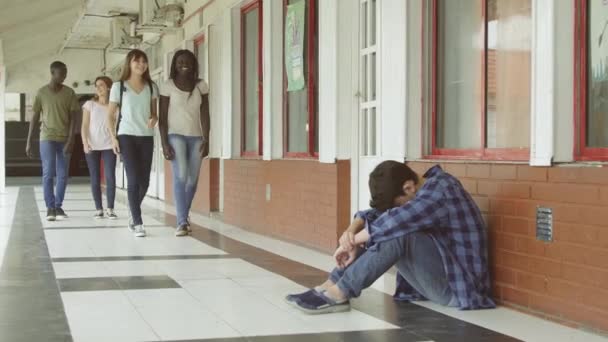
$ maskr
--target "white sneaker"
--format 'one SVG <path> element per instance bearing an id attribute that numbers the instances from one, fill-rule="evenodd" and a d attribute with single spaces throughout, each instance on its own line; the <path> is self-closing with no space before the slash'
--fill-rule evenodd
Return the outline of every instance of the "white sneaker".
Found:
<path id="1" fill-rule="evenodd" d="M 137 237 L 144 237 L 146 236 L 146 232 L 144 227 L 143 224 L 142 225 L 138 225 L 134 226 L 134 236 Z"/>
<path id="2" fill-rule="evenodd" d="M 187 225 L 181 225 L 179 226 L 178 226 L 175 232 L 175 236 L 184 236 L 188 235 Z"/>

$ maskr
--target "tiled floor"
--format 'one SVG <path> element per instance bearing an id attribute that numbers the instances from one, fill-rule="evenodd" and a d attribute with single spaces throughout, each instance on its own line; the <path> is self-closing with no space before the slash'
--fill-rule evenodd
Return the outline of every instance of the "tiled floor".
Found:
<path id="1" fill-rule="evenodd" d="M 94 220 L 90 195 L 87 186 L 70 186 L 64 206 L 70 218 L 54 222 L 44 221 L 45 209 L 40 187 L 9 188 L 9 192 L 0 196 L 0 289 L 0 341 L 297 341 L 513 341 L 517 339 L 414 304 L 394 302 L 386 293 L 373 289 L 366 290 L 362 297 L 353 301 L 353 310 L 346 313 L 318 316 L 305 315 L 283 302 L 285 294 L 300 291 L 323 280 L 329 267 L 326 256 L 295 247 L 289 249 L 296 257 L 272 249 L 277 246 L 290 247 L 281 242 L 253 236 L 226 226 L 205 227 L 196 225 L 191 237 L 175 238 L 171 226 L 175 217 L 158 208 L 146 208 L 144 217 L 149 237 L 135 239 L 126 228 L 126 206 L 120 202 L 116 205 L 118 220 Z M 243 242 L 249 238 L 259 239 L 259 243 Z M 194 216 L 194 222 L 210 223 Z"/>

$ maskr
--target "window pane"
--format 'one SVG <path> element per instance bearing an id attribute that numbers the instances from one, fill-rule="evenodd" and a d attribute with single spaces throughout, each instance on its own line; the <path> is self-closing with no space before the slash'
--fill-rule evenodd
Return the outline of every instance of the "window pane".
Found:
<path id="1" fill-rule="evenodd" d="M 361 44 L 362 48 L 366 48 L 369 46 L 368 43 L 368 31 L 367 26 L 368 12 L 367 14 L 368 6 L 368 1 L 363 1 L 365 2 L 361 2 L 361 27 L 363 28 L 361 31 Z"/>
<path id="2" fill-rule="evenodd" d="M 308 116 L 307 93 L 307 88 L 297 91 L 288 92 L 288 112 L 289 116 L 288 121 L 288 133 L 289 137 L 288 144 L 288 152 L 308 152 Z"/>
<path id="3" fill-rule="evenodd" d="M 309 69 L 308 48 L 310 36 L 309 36 L 310 0 L 289 0 L 288 3 L 291 4 L 301 1 L 305 1 L 306 10 L 305 14 L 304 55 L 304 63 L 305 85 L 303 89 L 296 91 L 287 92 L 287 132 L 288 136 L 287 147 L 287 152 L 296 152 L 305 153 L 318 151 L 318 117 L 316 101 L 317 98 L 316 93 L 309 93 L 309 86 L 310 78 L 308 74 Z M 315 107 L 311 108 L 315 119 L 314 127 L 310 127 L 309 116 L 309 109 L 308 96 L 314 96 L 315 101 L 312 105 Z M 309 151 L 308 139 L 309 135 L 309 129 L 314 129 L 314 140 L 313 145 L 314 151 Z M 316 32 L 312 42 L 316 47 L 317 39 Z M 315 49 L 314 61 L 318 60 L 318 51 Z M 316 31 L 317 23 L 316 19 L 314 25 Z M 316 67 L 315 69 L 315 79 L 317 76 Z"/>
<path id="4" fill-rule="evenodd" d="M 369 33 L 370 35 L 369 40 L 370 46 L 372 46 L 376 44 L 376 20 L 377 4 L 376 0 L 369 0 L 370 22 Z"/>
<path id="5" fill-rule="evenodd" d="M 588 59 L 587 63 L 588 67 L 587 102 L 587 146 L 592 147 L 608 147 L 608 107 L 608 29 L 606 26 L 608 22 L 608 7 L 603 0 L 588 0 Z"/>
<path id="6" fill-rule="evenodd" d="M 364 54 L 366 55 L 362 55 L 361 62 L 361 70 L 360 77 L 361 75 L 360 81 L 361 97 L 364 103 L 368 101 L 368 63 L 369 54 Z"/>
<path id="7" fill-rule="evenodd" d="M 376 109 L 377 108 L 373 107 L 368 110 L 368 116 L 367 139 L 368 146 L 367 151 L 367 155 L 372 156 L 376 156 Z"/>
<path id="8" fill-rule="evenodd" d="M 366 156 L 368 155 L 367 149 L 368 145 L 367 139 L 368 139 L 367 129 L 368 125 L 368 114 L 367 116 L 368 109 L 361 109 L 360 112 L 359 128 L 360 142 L 360 147 L 361 155 Z"/>
<path id="9" fill-rule="evenodd" d="M 245 92 L 244 96 L 245 122 L 245 151 L 258 151 L 259 131 L 258 127 L 259 122 L 258 63 L 259 50 L 258 41 L 259 33 L 258 31 L 259 9 L 257 8 L 246 13 L 244 17 L 244 66 Z"/>
<path id="10" fill-rule="evenodd" d="M 18 93 L 5 93 L 4 97 L 5 103 L 5 121 L 20 121 L 20 109 L 21 111 L 20 94 Z"/>
<path id="11" fill-rule="evenodd" d="M 487 30 L 488 40 L 487 63 L 487 144 L 487 148 L 528 148 L 530 143 L 531 65 L 531 0 L 488 0 L 488 17 Z"/>
<path id="12" fill-rule="evenodd" d="M 375 52 L 370 55 L 370 95 L 371 93 L 370 100 L 372 101 L 376 100 L 376 73 L 377 69 L 376 62 L 376 54 Z"/>
<path id="13" fill-rule="evenodd" d="M 483 99 L 482 79 L 483 29 L 484 23 L 482 15 L 482 0 L 439 0 L 437 4 L 437 63 L 436 78 L 437 86 L 436 140 L 438 148 L 481 148 L 481 118 Z"/>

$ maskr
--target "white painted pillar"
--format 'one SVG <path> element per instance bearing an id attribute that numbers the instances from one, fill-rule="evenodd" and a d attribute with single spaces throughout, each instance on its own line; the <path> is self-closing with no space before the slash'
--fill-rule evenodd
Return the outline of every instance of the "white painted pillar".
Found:
<path id="1" fill-rule="evenodd" d="M 279 159 L 283 157 L 282 135 L 283 91 L 282 87 L 283 77 L 283 1 L 263 1 L 263 34 L 262 32 L 263 73 L 263 160 Z"/>
<path id="2" fill-rule="evenodd" d="M 380 31 L 379 55 L 377 59 L 379 63 L 379 97 L 380 101 L 377 111 L 380 116 L 380 130 L 376 132 L 380 138 L 380 154 L 383 159 L 393 159 L 402 161 L 406 154 L 406 122 L 407 104 L 406 100 L 408 71 L 407 66 L 407 1 L 399 0 L 386 0 L 378 2 Z"/>
<path id="3" fill-rule="evenodd" d="M 233 109 L 234 105 L 232 100 L 233 88 L 233 79 L 234 75 L 232 67 L 233 58 L 232 43 L 233 45 L 232 12 L 229 8 L 224 13 L 219 23 L 221 26 L 218 36 L 222 45 L 213 45 L 220 47 L 218 60 L 222 64 L 219 66 L 222 71 L 223 76 L 221 82 L 221 89 L 222 109 L 221 113 L 222 119 L 222 130 L 221 157 L 224 159 L 230 159 L 233 155 L 233 128 L 234 130 Z"/>
<path id="4" fill-rule="evenodd" d="M 6 75 L 6 69 L 3 63 L 3 55 L 2 42 L 0 39 L 0 193 L 5 193 L 6 189 L 5 176 L 6 178 L 6 158 L 5 151 L 6 145 L 5 141 L 6 137 L 5 132 L 5 104 L 4 99 L 5 95 Z"/>
<path id="5" fill-rule="evenodd" d="M 319 161 L 323 163 L 333 163 L 336 161 L 338 136 L 337 126 L 338 118 L 338 1 L 322 1 L 316 2 L 319 7 L 318 13 L 319 31 L 319 44 L 318 77 L 317 84 L 318 90 L 319 120 L 318 124 L 319 130 Z"/>
<path id="6" fill-rule="evenodd" d="M 552 162 L 553 152 L 554 118 L 555 86 L 554 82 L 556 53 L 554 48 L 555 30 L 555 5 L 553 0 L 537 0 L 532 2 L 532 44 L 531 89 L 532 93 L 531 102 L 531 133 L 530 166 L 550 166 Z"/>

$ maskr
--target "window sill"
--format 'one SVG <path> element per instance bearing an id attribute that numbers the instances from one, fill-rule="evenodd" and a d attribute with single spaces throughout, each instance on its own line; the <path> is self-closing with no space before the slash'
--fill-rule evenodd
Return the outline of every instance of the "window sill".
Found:
<path id="1" fill-rule="evenodd" d="M 529 162 L 530 156 L 530 152 L 529 148 L 497 148 L 475 149 L 444 149 L 434 148 L 431 154 L 422 158 L 428 159 L 447 160 L 474 160 L 486 162 Z"/>
<path id="2" fill-rule="evenodd" d="M 264 157 L 256 152 L 242 152 L 240 158 L 240 159 L 255 160 L 262 160 L 263 158 Z"/>

